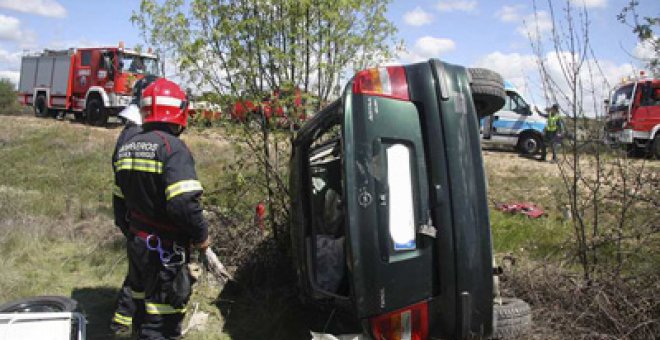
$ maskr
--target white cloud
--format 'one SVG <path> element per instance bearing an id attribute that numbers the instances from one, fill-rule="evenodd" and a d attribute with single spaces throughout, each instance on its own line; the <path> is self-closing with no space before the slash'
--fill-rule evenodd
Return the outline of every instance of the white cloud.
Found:
<path id="1" fill-rule="evenodd" d="M 0 8 L 8 9 L 26 13 L 49 17 L 62 18 L 67 17 L 67 11 L 58 1 L 54 0 L 0 0 Z"/>
<path id="2" fill-rule="evenodd" d="M 431 23 L 433 18 L 431 14 L 425 11 L 421 7 L 417 6 L 413 11 L 408 12 L 404 14 L 404 20 L 406 24 L 414 26 L 422 26 Z"/>
<path id="3" fill-rule="evenodd" d="M 17 71 L 4 70 L 0 70 L 0 79 L 9 79 L 16 87 L 19 81 L 19 72 Z"/>
<path id="4" fill-rule="evenodd" d="M 8 79 L 17 85 L 19 80 L 19 74 L 22 52 L 15 52 L 7 51 L 1 48 L 0 49 L 0 78 Z"/>
<path id="5" fill-rule="evenodd" d="M 647 40 L 643 42 L 638 42 L 633 51 L 633 56 L 638 59 L 645 61 L 648 61 L 654 58 L 660 58 L 660 57 L 655 49 L 655 47 L 651 40 Z M 654 35 L 653 40 L 658 39 Z"/>
<path id="6" fill-rule="evenodd" d="M 523 93 L 530 93 L 530 77 L 538 74 L 536 59 L 533 55 L 527 55 L 516 53 L 505 54 L 501 52 L 493 52 L 483 57 L 476 62 L 475 66 L 480 67 L 487 68 L 497 72 L 505 79 L 514 84 L 517 89 Z"/>
<path id="7" fill-rule="evenodd" d="M 21 28 L 21 23 L 19 19 L 13 17 L 0 14 L 0 41 L 10 41 L 17 42 L 21 48 L 32 48 L 36 40 L 36 35 L 33 31 L 29 30 L 25 30 Z"/>
<path id="8" fill-rule="evenodd" d="M 541 107 L 547 106 L 556 100 L 566 111 L 569 106 L 559 93 L 569 93 L 569 85 L 563 76 L 562 65 L 570 64 L 570 52 L 549 52 L 542 57 L 548 74 L 557 85 L 556 95 L 545 98 L 543 85 L 539 78 L 539 71 L 536 55 L 515 53 L 507 54 L 499 52 L 493 52 L 478 60 L 474 66 L 488 68 L 500 73 L 505 79 L 513 83 L 520 92 L 534 105 Z M 595 116 L 596 112 L 602 113 L 602 104 L 614 84 L 618 83 L 623 76 L 634 74 L 634 66 L 627 63 L 617 64 L 604 59 L 598 60 L 588 59 L 582 67 L 579 76 L 585 88 L 582 104 L 585 112 L 590 116 Z M 589 66 L 593 72 L 589 73 Z"/>
<path id="9" fill-rule="evenodd" d="M 607 7 L 607 0 L 571 0 L 571 2 L 574 6 L 578 6 L 582 7 L 583 6 L 587 8 L 602 8 Z"/>
<path id="10" fill-rule="evenodd" d="M 19 52 L 11 52 L 1 49 L 0 50 L 0 65 L 17 67 L 20 63 L 21 57 L 21 53 Z"/>
<path id="11" fill-rule="evenodd" d="M 16 41 L 20 40 L 22 34 L 20 28 L 20 21 L 16 18 L 0 14 L 0 40 Z"/>
<path id="12" fill-rule="evenodd" d="M 407 49 L 399 53 L 399 58 L 404 62 L 415 62 L 432 58 L 437 58 L 447 52 L 454 50 L 456 46 L 454 41 L 444 38 L 438 38 L 429 36 L 425 36 L 416 40 L 415 43 L 411 49 Z"/>
<path id="13" fill-rule="evenodd" d="M 450 1 L 442 0 L 435 6 L 439 11 L 446 12 L 458 11 L 471 12 L 475 10 L 477 6 L 477 1 L 471 0 L 458 0 Z"/>
<path id="14" fill-rule="evenodd" d="M 517 5 L 507 6 L 505 5 L 497 11 L 495 15 L 500 21 L 505 22 L 517 22 L 521 20 L 523 16 L 520 12 L 526 7 L 523 5 Z"/>
<path id="15" fill-rule="evenodd" d="M 531 38 L 532 40 L 536 40 L 545 34 L 553 29 L 553 23 L 551 18 L 547 11 L 539 11 L 534 14 L 529 14 L 523 18 L 523 23 L 515 30 L 525 38 Z"/>

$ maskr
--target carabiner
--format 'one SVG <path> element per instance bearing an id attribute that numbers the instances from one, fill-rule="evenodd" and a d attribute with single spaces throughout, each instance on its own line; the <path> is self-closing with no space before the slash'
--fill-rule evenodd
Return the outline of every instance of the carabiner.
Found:
<path id="1" fill-rule="evenodd" d="M 160 238 L 157 235 L 151 234 L 146 237 L 145 242 L 148 249 L 152 251 L 157 251 L 161 252 L 161 242 Z M 156 241 L 157 242 L 155 247 L 152 247 L 151 245 L 151 241 L 152 237 L 155 237 Z"/>

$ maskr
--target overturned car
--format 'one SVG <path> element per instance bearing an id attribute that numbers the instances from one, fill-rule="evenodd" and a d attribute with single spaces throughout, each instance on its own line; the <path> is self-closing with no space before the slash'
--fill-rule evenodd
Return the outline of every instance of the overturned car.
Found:
<path id="1" fill-rule="evenodd" d="M 345 88 L 342 96 L 312 117 L 300 130 L 294 142 L 290 178 L 290 191 L 292 198 L 291 249 L 302 297 L 308 301 L 323 301 L 349 310 L 361 324 L 363 333 L 377 339 L 461 338 L 492 335 L 494 326 L 494 298 L 492 245 L 486 193 L 486 183 L 479 139 L 479 119 L 498 111 L 504 103 L 505 93 L 502 79 L 497 73 L 484 69 L 469 69 L 432 59 L 426 62 L 369 69 L 357 73 Z"/>

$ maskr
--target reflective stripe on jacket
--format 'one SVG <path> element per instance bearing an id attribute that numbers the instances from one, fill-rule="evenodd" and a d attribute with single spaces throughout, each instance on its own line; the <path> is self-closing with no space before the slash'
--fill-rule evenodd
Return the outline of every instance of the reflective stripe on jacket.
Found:
<path id="1" fill-rule="evenodd" d="M 117 183 L 116 172 L 115 175 L 115 179 L 113 189 L 113 206 L 115 225 L 118 226 L 126 235 L 128 228 L 127 211 L 124 196 L 122 190 Z M 137 134 L 142 131 L 141 127 L 133 123 L 128 123 L 118 137 L 112 156 L 112 164 L 114 170 L 114 165 L 117 160 L 117 152 L 124 143 Z"/>
<path id="2" fill-rule="evenodd" d="M 148 124 L 142 131 L 126 141 L 119 148 L 113 165 L 117 184 L 123 194 L 127 211 L 138 212 L 155 222 L 175 226 L 178 230 L 179 239 L 200 243 L 207 238 L 207 225 L 202 215 L 202 209 L 199 201 L 203 190 L 201 183 L 197 179 L 193 157 L 185 144 L 177 137 L 169 132 L 168 126 L 157 124 Z M 142 228 L 139 221 L 135 220 L 130 224 L 138 229 Z"/>

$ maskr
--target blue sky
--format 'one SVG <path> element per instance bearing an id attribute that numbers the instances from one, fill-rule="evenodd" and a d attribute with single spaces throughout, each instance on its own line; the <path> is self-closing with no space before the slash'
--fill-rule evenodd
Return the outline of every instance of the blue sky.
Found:
<path id="1" fill-rule="evenodd" d="M 488 67 L 499 72 L 512 81 L 533 101 L 544 104 L 540 94 L 540 83 L 535 80 L 535 60 L 527 37 L 524 23 L 533 23 L 536 17 L 542 30 L 551 28 L 546 0 L 537 0 L 538 7 L 535 16 L 531 1 L 485 0 L 396 0 L 390 5 L 387 15 L 399 30 L 398 37 L 405 42 L 406 51 L 398 55 L 398 62 L 412 62 L 434 57 L 461 65 Z M 94 1 L 90 0 L 0 0 L 0 76 L 17 82 L 21 55 L 24 50 L 38 51 L 47 48 L 61 48 L 101 45 L 114 45 L 123 40 L 128 47 L 142 42 L 139 31 L 129 22 L 130 14 L 139 7 L 139 0 Z M 572 4 L 584 5 L 588 9 L 591 21 L 591 38 L 596 59 L 604 70 L 606 80 L 611 82 L 643 66 L 633 55 L 648 55 L 648 49 L 639 46 L 630 29 L 617 21 L 615 16 L 629 0 L 569 0 Z M 660 16 L 660 0 L 641 0 L 641 12 L 645 15 Z M 566 5 L 566 0 L 555 1 L 557 11 Z"/>

